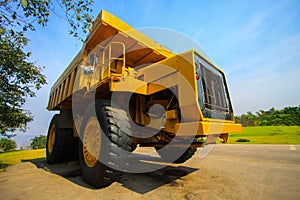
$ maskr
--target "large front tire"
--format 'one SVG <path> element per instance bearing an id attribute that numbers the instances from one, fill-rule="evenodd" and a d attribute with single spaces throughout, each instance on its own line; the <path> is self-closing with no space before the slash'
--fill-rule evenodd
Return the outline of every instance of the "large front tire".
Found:
<path id="1" fill-rule="evenodd" d="M 123 152 L 130 152 L 135 148 L 131 141 L 130 134 L 130 126 L 127 114 L 123 110 L 111 107 L 108 102 L 100 101 L 96 101 L 95 103 L 91 103 L 86 110 L 84 115 L 80 133 L 81 140 L 79 146 L 79 160 L 81 164 L 83 177 L 88 183 L 98 188 L 104 187 L 109 185 L 113 182 L 118 180 L 121 174 L 119 171 L 120 167 L 125 171 L 124 167 L 128 161 L 127 158 L 128 154 Z"/>

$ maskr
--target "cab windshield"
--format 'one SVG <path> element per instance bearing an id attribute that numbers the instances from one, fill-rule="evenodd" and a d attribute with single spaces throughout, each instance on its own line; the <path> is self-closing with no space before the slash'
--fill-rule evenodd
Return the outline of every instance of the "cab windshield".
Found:
<path id="1" fill-rule="evenodd" d="M 224 74 L 202 58 L 197 54 L 195 52 L 195 61 L 196 71 L 198 79 L 197 81 L 198 93 L 198 101 L 204 117 L 207 118 L 221 119 L 232 120 L 232 110 L 228 91 L 226 83 Z"/>

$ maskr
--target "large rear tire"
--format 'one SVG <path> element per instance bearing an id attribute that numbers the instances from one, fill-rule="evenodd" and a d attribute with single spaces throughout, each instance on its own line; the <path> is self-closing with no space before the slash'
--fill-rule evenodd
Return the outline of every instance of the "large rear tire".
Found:
<path id="1" fill-rule="evenodd" d="M 124 154 L 124 152 L 130 152 L 134 149 L 134 145 L 132 144 L 130 136 L 131 134 L 129 120 L 127 114 L 123 110 L 111 107 L 109 103 L 104 101 L 97 101 L 90 104 L 86 110 L 83 119 L 81 127 L 80 136 L 81 139 L 79 143 L 79 160 L 81 164 L 83 177 L 87 182 L 97 188 L 105 187 L 116 181 L 120 178 L 121 173 L 118 169 L 122 166 L 122 170 L 126 170 L 124 167 L 128 161 L 128 154 Z"/>
<path id="2" fill-rule="evenodd" d="M 46 151 L 46 155 L 47 161 L 50 165 L 51 164 L 66 162 L 76 160 L 78 159 L 78 138 L 73 137 L 73 129 L 67 128 L 62 129 L 58 126 L 60 118 L 60 114 L 55 114 L 57 115 L 54 115 L 50 123 L 47 138 Z"/>

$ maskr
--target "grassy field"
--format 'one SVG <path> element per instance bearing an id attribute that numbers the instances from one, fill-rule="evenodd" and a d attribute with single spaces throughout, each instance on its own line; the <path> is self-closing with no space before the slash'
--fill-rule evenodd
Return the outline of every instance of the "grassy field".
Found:
<path id="1" fill-rule="evenodd" d="M 9 152 L 4 153 L 0 153 L 0 172 L 4 171 L 8 165 L 11 165 L 19 163 L 38 159 L 45 159 L 46 153 L 45 154 L 45 149 L 39 149 L 37 150 L 24 150 Z"/>
<path id="2" fill-rule="evenodd" d="M 231 133 L 229 138 L 229 142 L 227 143 L 236 144 L 289 144 L 300 144 L 300 126 L 262 126 L 258 127 L 243 127 L 243 132 L 241 133 Z M 248 142 L 237 142 L 238 139 L 247 139 L 250 141 Z"/>

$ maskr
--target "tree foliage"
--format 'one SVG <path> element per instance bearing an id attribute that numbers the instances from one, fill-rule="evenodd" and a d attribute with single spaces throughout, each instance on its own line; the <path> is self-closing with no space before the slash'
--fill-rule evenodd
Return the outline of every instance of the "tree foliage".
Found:
<path id="1" fill-rule="evenodd" d="M 16 147 L 16 143 L 12 140 L 7 138 L 1 138 L 0 141 L 0 149 L 4 151 L 5 152 L 11 151 L 15 150 L 17 146 Z"/>
<path id="2" fill-rule="evenodd" d="M 45 76 L 41 72 L 43 67 L 36 66 L 36 64 L 30 61 L 31 52 L 25 52 L 25 48 L 29 40 L 26 36 L 26 31 L 35 31 L 36 26 L 46 26 L 50 16 L 55 15 L 67 21 L 70 26 L 70 34 L 81 40 L 80 32 L 86 33 L 90 28 L 92 24 L 92 18 L 89 14 L 92 10 L 93 0 L 58 0 L 54 1 L 50 0 L 7 0 L 5 1 L 0 1 L 0 102 L 0 135 L 6 135 L 18 129 L 23 131 L 27 128 L 27 123 L 33 120 L 30 112 L 23 109 L 27 98 L 35 96 L 35 91 L 41 88 L 46 82 Z"/>
<path id="3" fill-rule="evenodd" d="M 2 27 L 6 27 L 6 29 L 13 30 L 17 30 L 23 32 L 30 30 L 34 31 L 37 24 L 42 26 L 46 26 L 50 16 L 55 15 L 66 21 L 70 25 L 70 29 L 69 33 L 79 39 L 83 39 L 80 36 L 80 32 L 87 33 L 87 31 L 91 29 L 93 18 L 89 15 L 92 11 L 92 6 L 95 0 L 7 0 L 0 2 L 0 16 L 1 18 L 0 23 Z"/>
<path id="4" fill-rule="evenodd" d="M 41 85 L 46 84 L 45 76 L 40 73 L 40 68 L 35 66 L 29 59 L 30 53 L 24 52 L 23 48 L 27 43 L 27 39 L 20 33 L 14 34 L 7 32 L 2 34 L 0 40 L 0 89 L 0 99 L 1 103 L 0 108 L 0 128 L 1 134 L 5 134 L 7 132 L 11 132 L 17 129 L 25 130 L 27 123 L 33 119 L 29 111 L 24 111 L 22 108 L 26 101 L 26 97 L 33 97 L 35 94 L 33 89 L 40 89 Z"/>
<path id="5" fill-rule="evenodd" d="M 47 136 L 41 135 L 39 136 L 37 136 L 31 140 L 31 144 L 30 145 L 31 149 L 41 149 L 46 148 Z"/>
<path id="6" fill-rule="evenodd" d="M 240 123 L 244 126 L 277 126 L 281 125 L 288 126 L 300 126 L 300 106 L 298 107 L 287 107 L 283 109 L 279 110 L 274 109 L 276 108 L 271 108 L 271 109 L 267 111 L 261 110 L 259 111 L 254 114 L 250 112 L 247 112 L 247 114 L 244 114 L 239 117 L 236 117 L 236 123 Z"/>

